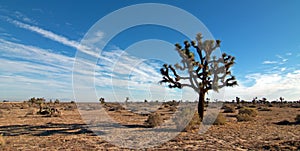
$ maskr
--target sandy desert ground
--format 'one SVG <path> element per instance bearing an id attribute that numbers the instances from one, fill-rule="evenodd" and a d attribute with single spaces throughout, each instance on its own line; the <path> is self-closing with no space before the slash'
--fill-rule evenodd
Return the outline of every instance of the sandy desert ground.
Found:
<path id="1" fill-rule="evenodd" d="M 37 115 L 36 113 L 39 109 L 37 105 L 31 105 L 27 103 L 0 103 L 0 134 L 4 135 L 0 138 L 0 150 L 94 150 L 131 150 L 133 149 L 121 147 L 105 140 L 105 133 L 93 133 L 82 119 L 78 110 L 86 110 L 84 111 L 96 110 L 95 105 L 87 105 L 87 108 L 77 108 L 76 104 L 67 103 L 54 104 L 50 105 L 60 110 L 62 115 L 55 117 L 51 117 L 43 115 Z M 238 111 L 238 108 L 235 113 L 222 113 L 226 119 L 226 125 L 212 125 L 203 135 L 196 132 L 182 132 L 172 139 L 157 146 L 153 146 L 149 148 L 139 150 L 300 150 L 300 124 L 294 122 L 297 114 L 300 114 L 300 108 L 289 105 L 275 105 L 272 107 L 267 107 L 272 111 L 262 111 L 258 110 L 258 114 L 252 121 L 242 122 L 238 122 L 235 117 Z M 127 125 L 128 131 L 145 130 L 151 131 L 152 128 L 142 127 L 149 114 L 142 111 L 143 102 L 138 105 L 139 110 L 115 109 L 111 105 L 104 109 L 107 114 L 123 125 Z M 168 116 L 173 114 L 176 109 L 171 109 L 172 106 L 163 106 L 155 111 L 160 113 L 164 119 L 168 119 Z M 135 144 L 143 143 L 143 138 L 135 142 Z M 257 109 L 265 105 L 255 105 L 253 108 Z M 281 122 L 285 120 L 290 121 L 289 123 Z M 145 136 L 149 135 L 145 132 Z"/>

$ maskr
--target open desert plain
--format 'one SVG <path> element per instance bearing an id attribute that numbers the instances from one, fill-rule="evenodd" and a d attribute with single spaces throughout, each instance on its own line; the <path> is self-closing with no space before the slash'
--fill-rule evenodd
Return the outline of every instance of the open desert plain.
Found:
<path id="1" fill-rule="evenodd" d="M 140 150 L 300 150 L 300 132 L 299 117 L 300 111 L 299 104 L 278 104 L 274 105 L 258 104 L 253 105 L 249 103 L 239 105 L 231 103 L 225 103 L 221 109 L 219 114 L 223 116 L 226 120 L 212 125 L 205 133 L 199 133 L 199 127 L 195 128 L 185 129 L 173 138 L 161 144 L 150 146 L 150 148 L 140 148 Z M 0 125 L 1 143 L 0 150 L 100 150 L 133 150 L 106 140 L 106 132 L 93 132 L 82 118 L 75 103 L 49 103 L 46 105 L 58 109 L 60 113 L 56 115 L 43 115 L 39 113 L 39 106 L 28 102 L 20 103 L 11 103 L 7 102 L 0 104 Z M 105 112 L 117 122 L 126 127 L 126 131 L 131 131 L 146 130 L 144 134 L 149 135 L 146 131 L 152 131 L 153 127 L 146 122 L 151 114 L 156 113 L 161 115 L 162 122 L 166 120 L 177 110 L 177 103 L 171 102 L 161 104 L 157 110 L 147 112 L 139 106 L 149 106 L 149 103 L 132 103 L 131 106 L 138 106 L 137 108 L 142 111 L 127 109 L 116 103 L 106 103 L 102 105 Z M 257 111 L 257 115 L 248 120 L 238 120 L 239 111 L 245 108 L 250 108 Z M 87 104 L 81 110 L 91 111 L 98 110 L 95 104 Z M 136 143 L 143 143 L 148 137 L 141 137 Z M 298 113 L 298 119 L 295 118 Z M 173 133 L 172 130 L 167 133 Z"/>
<path id="2" fill-rule="evenodd" d="M 223 151 L 274 150 L 300 151 L 300 8 L 300 0 L 253 0 L 249 1 L 233 0 L 198 1 L 194 0 L 177 1 L 145 0 L 79 1 L 63 0 L 40 1 L 0 0 L 0 151 L 85 151 L 108 150 L 183 151 L 204 150 L 211 151 L 218 150 Z"/>

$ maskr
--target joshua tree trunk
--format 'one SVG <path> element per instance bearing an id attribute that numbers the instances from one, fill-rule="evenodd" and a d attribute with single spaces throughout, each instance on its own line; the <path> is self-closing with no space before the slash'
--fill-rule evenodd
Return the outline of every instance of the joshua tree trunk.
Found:
<path id="1" fill-rule="evenodd" d="M 199 95 L 198 110 L 198 114 L 200 118 L 200 121 L 202 121 L 204 116 L 204 107 L 205 97 L 205 93 L 201 91 L 200 90 Z"/>

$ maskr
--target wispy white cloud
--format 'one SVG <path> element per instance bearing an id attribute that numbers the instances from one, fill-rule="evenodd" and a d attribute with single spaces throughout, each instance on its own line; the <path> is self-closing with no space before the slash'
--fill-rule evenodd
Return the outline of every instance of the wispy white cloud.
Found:
<path id="1" fill-rule="evenodd" d="M 281 62 L 278 63 L 283 64 L 288 61 L 288 59 L 283 57 L 280 55 L 276 55 L 277 58 L 281 59 Z"/>
<path id="2" fill-rule="evenodd" d="M 33 24 L 37 24 L 38 23 L 34 20 L 28 17 L 24 14 L 18 11 L 15 11 L 13 14 L 13 16 L 20 20 L 24 21 L 25 22 Z"/>
<path id="3" fill-rule="evenodd" d="M 48 30 L 43 29 L 39 27 L 30 25 L 28 24 L 23 23 L 19 21 L 8 18 L 7 21 L 21 28 L 26 29 L 39 34 L 44 37 L 60 43 L 67 46 L 75 48 L 80 51 L 93 57 L 99 58 L 99 55 L 96 50 L 93 49 L 88 47 L 89 46 L 84 46 L 82 45 L 78 42 L 73 40 L 69 40 L 69 39 L 65 37 L 54 33 Z"/>
<path id="4" fill-rule="evenodd" d="M 104 53 L 99 59 L 98 65 L 86 61 L 78 62 L 87 68 L 94 68 L 94 70 L 77 69 L 73 70 L 73 64 L 74 58 L 63 55 L 51 50 L 46 50 L 38 47 L 21 44 L 0 39 L 0 56 L 2 64 L 0 64 L 0 76 L 2 77 L 0 80 L 1 85 L 6 89 L 1 96 L 6 97 L 15 93 L 22 94 L 22 99 L 34 96 L 34 95 L 41 96 L 48 98 L 55 97 L 68 97 L 72 100 L 72 73 L 79 75 L 80 80 L 83 84 L 81 85 L 94 88 L 94 85 L 85 85 L 86 80 L 94 79 L 96 88 L 98 88 L 98 92 L 109 100 L 114 100 L 114 95 L 109 88 L 114 87 L 116 91 L 115 92 L 120 100 L 123 100 L 124 95 L 136 100 L 151 99 L 149 93 L 150 91 L 152 99 L 166 98 L 165 94 L 170 95 L 176 96 L 175 90 L 166 90 L 156 82 L 161 78 L 158 72 L 159 64 L 158 64 L 134 57 L 121 50 L 116 50 Z M 5 87 L 5 85 L 9 85 L 9 87 Z M 136 93 L 141 90 L 143 92 Z M 161 93 L 165 91 L 169 93 Z M 65 92 L 65 94 L 59 93 L 61 92 Z M 146 96 L 142 96 L 144 92 Z M 48 91 L 41 91 L 46 89 Z M 143 97 L 148 96 L 148 98 Z"/>
<path id="5" fill-rule="evenodd" d="M 287 52 L 286 54 L 287 56 L 291 56 L 293 54 L 291 52 Z"/>
<path id="6" fill-rule="evenodd" d="M 267 60 L 265 62 L 264 60 L 262 64 L 277 64 L 279 62 L 275 61 L 271 61 Z"/>

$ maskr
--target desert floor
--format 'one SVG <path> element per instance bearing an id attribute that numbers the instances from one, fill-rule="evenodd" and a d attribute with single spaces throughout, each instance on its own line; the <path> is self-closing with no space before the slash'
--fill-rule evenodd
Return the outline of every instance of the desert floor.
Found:
<path id="1" fill-rule="evenodd" d="M 97 109 L 94 105 L 84 108 L 76 107 L 76 104 L 66 103 L 55 104 L 51 105 L 61 110 L 61 115 L 57 117 L 52 117 L 35 114 L 40 108 L 35 105 L 31 105 L 27 103 L 11 103 L 0 103 L 0 134 L 2 134 L 2 145 L 0 145 L 0 150 L 94 150 L 132 150 L 107 141 L 104 132 L 93 133 L 86 124 L 78 110 L 92 111 Z M 235 115 L 237 114 L 238 110 L 234 113 L 223 113 L 227 121 L 225 125 L 212 125 L 205 133 L 189 132 L 182 132 L 172 139 L 157 146 L 153 146 L 149 148 L 140 150 L 300 150 L 300 125 L 294 122 L 297 114 L 300 114 L 300 108 L 292 107 L 287 105 L 279 107 L 279 106 L 268 107 L 272 111 L 258 111 L 258 115 L 252 121 L 242 122 L 237 122 Z M 142 126 L 147 117 L 147 113 L 129 111 L 125 109 L 114 109 L 106 108 L 106 113 L 117 121 L 124 125 L 129 125 L 126 130 L 133 131 L 144 130 L 150 133 L 151 129 Z M 173 110 L 168 106 L 159 108 L 159 112 L 166 116 L 171 115 Z M 151 134 L 145 133 L 144 136 L 132 143 L 137 145 L 144 142 L 143 138 Z M 278 124 L 279 121 L 289 120 L 290 124 Z M 138 106 L 144 106 L 141 102 Z M 117 129 L 114 135 L 118 135 Z"/>

